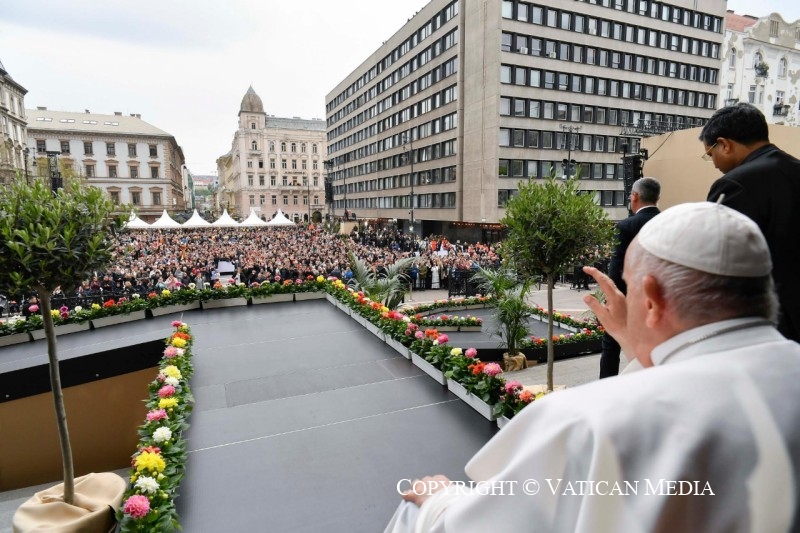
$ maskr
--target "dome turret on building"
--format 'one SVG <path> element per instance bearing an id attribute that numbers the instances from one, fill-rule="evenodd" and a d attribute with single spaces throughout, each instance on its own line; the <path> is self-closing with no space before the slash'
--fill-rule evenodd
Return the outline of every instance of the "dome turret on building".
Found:
<path id="1" fill-rule="evenodd" d="M 245 112 L 249 112 L 264 113 L 264 107 L 261 98 L 257 95 L 251 85 L 242 99 L 240 109 L 240 113 Z"/>

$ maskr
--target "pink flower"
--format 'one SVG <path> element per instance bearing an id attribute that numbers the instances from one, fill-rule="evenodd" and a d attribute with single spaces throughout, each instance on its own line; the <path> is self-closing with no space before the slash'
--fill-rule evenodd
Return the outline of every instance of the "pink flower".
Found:
<path id="1" fill-rule="evenodd" d="M 437 340 L 440 345 L 445 344 L 449 341 L 449 337 L 445 334 L 442 334 L 438 336 Z"/>
<path id="2" fill-rule="evenodd" d="M 67 312 L 62 311 L 60 314 L 60 315 L 62 319 L 66 319 L 69 318 L 69 313 Z"/>
<path id="3" fill-rule="evenodd" d="M 414 335 L 416 339 L 421 339 L 424 337 L 424 333 L 421 331 L 419 330 L 418 329 Z"/>
<path id="4" fill-rule="evenodd" d="M 167 414 L 165 409 L 160 409 L 156 410 L 152 410 L 147 413 L 146 418 L 148 422 L 151 422 L 161 420 L 167 418 Z"/>
<path id="5" fill-rule="evenodd" d="M 175 328 L 181 327 L 183 324 L 181 321 L 177 320 L 171 322 L 171 326 Z"/>
<path id="6" fill-rule="evenodd" d="M 135 519 L 142 518 L 148 514 L 150 510 L 150 501 L 146 496 L 140 495 L 133 495 L 128 498 L 124 504 L 124 513 Z"/>
<path id="7" fill-rule="evenodd" d="M 178 354 L 177 348 L 170 346 L 171 347 L 167 347 L 164 351 L 164 356 L 167 358 L 173 358 L 177 356 Z"/>
<path id="8" fill-rule="evenodd" d="M 464 355 L 468 358 L 473 358 L 477 356 L 477 350 L 474 348 L 469 348 L 466 350 Z"/>
<path id="9" fill-rule="evenodd" d="M 162 387 L 161 387 L 158 392 L 159 397 L 164 398 L 166 398 L 174 395 L 175 391 L 175 387 L 174 387 L 170 385 L 166 385 Z"/>
<path id="10" fill-rule="evenodd" d="M 506 382 L 505 386 L 505 390 L 507 394 L 512 394 L 517 390 L 521 390 L 523 386 L 522 385 L 519 381 L 513 380 L 511 381 Z"/>
<path id="11" fill-rule="evenodd" d="M 407 336 L 411 336 L 411 331 L 410 329 L 406 329 L 404 333 Z"/>
<path id="12" fill-rule="evenodd" d="M 485 374 L 491 377 L 496 376 L 502 372 L 500 365 L 496 363 L 487 363 L 483 370 Z"/>
<path id="13" fill-rule="evenodd" d="M 29 307 L 29 311 L 32 313 L 35 313 L 39 311 L 39 306 L 35 304 Z"/>
<path id="14" fill-rule="evenodd" d="M 69 308 L 65 305 L 59 308 L 59 310 L 63 315 L 63 313 L 67 313 L 69 312 Z"/>

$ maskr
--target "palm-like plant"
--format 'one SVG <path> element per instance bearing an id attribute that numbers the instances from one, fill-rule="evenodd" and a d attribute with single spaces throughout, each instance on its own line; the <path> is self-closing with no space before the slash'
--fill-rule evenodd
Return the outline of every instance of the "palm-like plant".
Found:
<path id="1" fill-rule="evenodd" d="M 502 340 L 501 347 L 507 347 L 509 356 L 518 354 L 520 344 L 529 334 L 527 323 L 533 312 L 526 302 L 526 297 L 535 278 L 521 281 L 513 270 L 507 269 L 489 270 L 481 268 L 471 278 L 484 294 L 491 295 L 494 303 L 493 319 L 496 329 L 494 333 L 500 336 Z"/>
<path id="2" fill-rule="evenodd" d="M 408 278 L 406 272 L 414 258 L 406 258 L 400 259 L 393 264 L 386 266 L 386 273 L 379 275 L 369 269 L 369 265 L 350 251 L 348 256 L 353 277 L 348 281 L 348 285 L 355 290 L 363 291 L 365 295 L 373 301 L 380 302 L 389 309 L 394 309 L 402 302 Z"/>

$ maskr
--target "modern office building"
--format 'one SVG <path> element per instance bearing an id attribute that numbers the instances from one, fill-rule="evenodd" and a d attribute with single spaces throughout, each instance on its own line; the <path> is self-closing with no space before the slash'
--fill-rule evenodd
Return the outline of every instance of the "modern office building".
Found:
<path id="1" fill-rule="evenodd" d="M 190 192 L 186 180 L 185 159 L 181 148 L 172 135 L 142 120 L 139 114 L 124 115 L 118 111 L 112 115 L 92 113 L 87 110 L 83 113 L 48 110 L 45 106 L 27 110 L 28 122 L 28 146 L 37 163 L 36 175 L 46 176 L 56 167 L 64 180 L 79 179 L 85 183 L 105 190 L 115 204 L 130 204 L 144 221 L 155 221 L 165 209 L 171 213 L 183 212 L 190 207 Z"/>
<path id="2" fill-rule="evenodd" d="M 264 220 L 269 220 L 280 210 L 291 220 L 296 222 L 319 221 L 325 216 L 324 188 L 325 172 L 324 164 L 326 147 L 324 122 L 320 119 L 283 118 L 265 114 L 262 99 L 250 87 L 243 98 L 240 107 L 238 128 L 234 135 L 231 150 L 217 159 L 219 182 L 217 202 L 233 216 L 240 219 L 246 218 L 252 210 Z"/>
<path id="3" fill-rule="evenodd" d="M 503 215 L 505 202 L 515 194 L 520 179 L 541 178 L 552 170 L 559 176 L 580 172 L 580 188 L 594 195 L 615 220 L 626 216 L 620 150 L 638 153 L 640 137 L 704 124 L 718 106 L 720 57 L 726 0 L 680 0 L 668 3 L 648 0 L 554 0 L 538 3 L 511 0 L 492 2 L 432 0 L 326 96 L 328 157 L 332 165 L 335 215 L 341 216 L 346 209 L 364 218 L 392 219 L 419 234 L 441 233 L 452 236 L 490 231 Z"/>
<path id="4" fill-rule="evenodd" d="M 724 104 L 732 104 L 738 102 L 749 102 L 760 108 L 770 123 L 798 126 L 799 83 L 797 73 L 800 69 L 800 21 L 786 22 L 777 12 L 761 18 L 738 15 L 729 10 L 725 16 L 725 29 L 720 80 L 720 97 Z"/>
<path id="5" fill-rule="evenodd" d="M 13 79 L 0 61 L 0 185 L 11 183 L 19 175 L 24 175 L 29 154 L 25 152 L 26 124 L 24 101 L 27 90 Z"/>

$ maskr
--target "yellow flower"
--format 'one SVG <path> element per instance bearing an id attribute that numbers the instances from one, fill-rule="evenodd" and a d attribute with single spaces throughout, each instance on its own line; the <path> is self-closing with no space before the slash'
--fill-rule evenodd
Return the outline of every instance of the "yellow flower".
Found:
<path id="1" fill-rule="evenodd" d="M 171 342 L 174 347 L 181 348 L 183 348 L 187 345 L 186 340 L 178 337 L 174 337 Z"/>
<path id="2" fill-rule="evenodd" d="M 451 355 L 453 356 L 457 356 L 462 355 L 462 349 L 460 348 L 453 348 L 451 351 Z"/>
<path id="3" fill-rule="evenodd" d="M 172 396 L 168 398 L 164 398 L 160 399 L 158 405 L 159 409 L 164 409 L 176 407 L 178 404 L 178 400 Z"/>
<path id="4" fill-rule="evenodd" d="M 92 309 L 94 310 L 98 310 L 102 307 L 99 304 L 95 303 L 94 302 L 91 306 Z"/>
<path id="5" fill-rule="evenodd" d="M 162 371 L 163 374 L 168 377 L 172 377 L 178 379 L 182 377 L 180 370 L 176 366 L 172 365 L 167 365 Z"/>
<path id="6" fill-rule="evenodd" d="M 162 289 L 161 295 L 164 297 L 168 297 L 172 294 L 171 293 L 168 289 L 164 289 L 163 291 Z"/>
<path id="7" fill-rule="evenodd" d="M 62 315 L 60 315 L 60 312 L 61 311 L 53 309 L 55 310 L 51 310 L 51 316 L 54 318 L 58 318 Z"/>
<path id="8" fill-rule="evenodd" d="M 148 472 L 160 473 L 164 470 L 166 465 L 164 460 L 159 453 L 143 452 L 137 456 L 135 460 L 135 467 L 137 472 L 150 471 Z"/>
<path id="9" fill-rule="evenodd" d="M 322 283 L 326 280 L 325 279 L 322 275 L 318 275 L 316 279 L 317 282 Z"/>
<path id="10" fill-rule="evenodd" d="M 387 312 L 387 313 L 389 312 L 389 308 L 384 306 L 380 308 L 382 312 Z"/>

